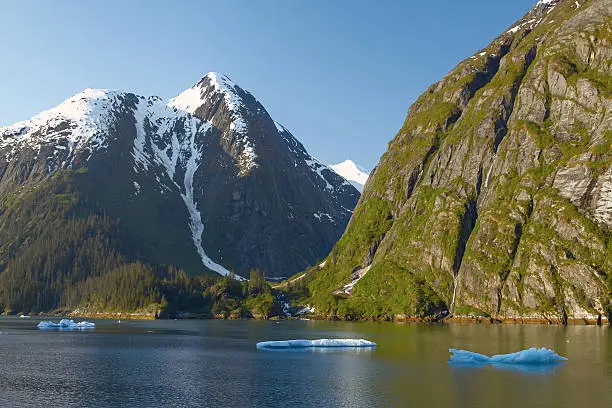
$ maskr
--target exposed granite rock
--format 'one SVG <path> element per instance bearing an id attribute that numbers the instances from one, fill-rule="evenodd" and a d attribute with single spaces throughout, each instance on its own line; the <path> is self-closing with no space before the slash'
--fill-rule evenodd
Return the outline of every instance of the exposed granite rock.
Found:
<path id="1" fill-rule="evenodd" d="M 597 319 L 611 302 L 612 270 L 612 117 L 611 83 L 612 45 L 612 0 L 581 1 L 578 8 L 573 1 L 561 0 L 539 4 L 483 50 L 462 62 L 441 81 L 431 86 L 411 107 L 404 124 L 370 178 L 349 226 L 321 271 L 312 271 L 311 302 L 319 311 L 340 314 L 428 316 L 438 314 L 441 307 L 456 315 L 491 316 L 496 319 L 532 318 L 560 322 L 576 319 Z M 366 254 L 372 264 L 370 272 L 358 282 L 349 298 L 333 298 L 330 291 L 349 282 L 352 268 L 365 266 L 361 260 L 374 242 L 377 250 Z"/>

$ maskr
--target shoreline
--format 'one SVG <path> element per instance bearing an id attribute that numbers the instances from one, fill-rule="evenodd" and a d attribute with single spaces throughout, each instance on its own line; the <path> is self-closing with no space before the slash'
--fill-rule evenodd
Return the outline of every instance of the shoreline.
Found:
<path id="1" fill-rule="evenodd" d="M 363 322 L 369 321 L 374 322 L 405 323 L 460 323 L 483 324 L 507 324 L 528 325 L 532 324 L 553 325 L 589 325 L 612 326 L 612 322 L 604 315 L 601 319 L 593 318 L 568 318 L 565 323 L 560 319 L 555 318 L 525 317 L 487 317 L 455 316 L 440 318 L 423 318 L 400 315 L 393 316 L 367 317 L 320 315 L 313 314 L 296 316 L 278 316 L 243 318 L 232 315 L 206 315 L 186 312 L 180 313 L 175 316 L 167 316 L 161 317 L 155 313 L 141 312 L 85 312 L 65 311 L 65 313 L 58 312 L 40 313 L 29 317 L 50 318 L 88 318 L 108 320 L 124 319 L 129 320 L 277 320 L 317 320 Z M 9 316 L 19 317 L 19 314 L 14 314 Z"/>
<path id="2" fill-rule="evenodd" d="M 601 320 L 594 318 L 584 318 L 580 319 L 574 318 L 568 319 L 565 324 L 559 319 L 551 319 L 528 317 L 498 318 L 457 316 L 440 319 L 409 317 L 404 316 L 398 317 L 366 318 L 350 318 L 334 316 L 302 315 L 304 316 L 272 316 L 268 318 L 241 318 L 233 316 L 207 316 L 191 314 L 186 314 L 173 317 L 167 317 L 163 318 L 157 317 L 153 314 L 131 313 L 100 313 L 71 313 L 66 316 L 72 317 L 91 318 L 110 320 L 120 319 L 145 320 L 256 320 L 260 321 L 267 320 L 316 320 L 339 321 L 361 322 L 372 321 L 395 323 L 458 323 L 481 324 L 489 324 L 493 325 L 498 324 L 535 325 L 539 324 L 543 325 L 583 325 L 604 326 L 611 325 L 609 319 L 602 316 Z M 63 315 L 44 315 L 47 316 L 61 317 Z"/>
<path id="3" fill-rule="evenodd" d="M 608 318 L 602 315 L 601 319 L 593 318 L 568 318 L 565 323 L 560 319 L 553 318 L 549 319 L 536 317 L 482 317 L 456 316 L 440 318 L 424 318 L 405 316 L 389 316 L 376 318 L 372 317 L 352 317 L 309 315 L 303 316 L 313 320 L 359 321 L 385 321 L 393 323 L 462 323 L 485 324 L 530 324 L 561 325 L 612 325 Z"/>

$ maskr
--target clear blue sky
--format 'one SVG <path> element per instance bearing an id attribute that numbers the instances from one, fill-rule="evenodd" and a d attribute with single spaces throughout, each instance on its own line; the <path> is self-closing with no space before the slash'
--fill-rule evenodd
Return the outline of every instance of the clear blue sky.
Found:
<path id="1" fill-rule="evenodd" d="M 461 60 L 477 51 L 524 14 L 536 0 L 448 0 L 426 1 L 398 0 L 267 0 L 167 1 L 137 0 L 71 1 L 0 1 L 0 126 L 27 119 L 41 111 L 52 107 L 85 88 L 110 88 L 169 98 L 189 87 L 208 71 L 222 71 L 258 98 L 273 117 L 293 132 L 312 154 L 331 164 L 350 158 L 371 170 L 401 125 L 410 104 L 432 83 L 440 79 Z"/>

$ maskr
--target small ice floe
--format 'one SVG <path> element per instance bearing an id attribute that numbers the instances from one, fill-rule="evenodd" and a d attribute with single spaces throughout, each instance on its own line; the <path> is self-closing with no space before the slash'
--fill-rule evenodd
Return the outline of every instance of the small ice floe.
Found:
<path id="1" fill-rule="evenodd" d="M 449 364 L 459 366 L 477 366 L 492 365 L 496 367 L 530 372 L 539 371 L 545 371 L 559 364 L 567 361 L 566 357 L 561 356 L 551 349 L 534 347 L 514 353 L 495 355 L 491 357 L 485 355 L 464 350 L 448 349 L 452 354 L 449 360 Z"/>
<path id="2" fill-rule="evenodd" d="M 318 348 L 367 348 L 376 347 L 376 343 L 362 339 L 319 339 L 315 340 L 295 340 L 257 342 L 257 349 L 295 349 Z"/>
<path id="3" fill-rule="evenodd" d="M 76 322 L 70 319 L 62 319 L 57 323 L 50 321 L 42 321 L 36 326 L 40 329 L 69 329 L 67 330 L 76 329 L 86 329 L 95 328 L 95 323 L 85 321 L 81 322 Z"/>

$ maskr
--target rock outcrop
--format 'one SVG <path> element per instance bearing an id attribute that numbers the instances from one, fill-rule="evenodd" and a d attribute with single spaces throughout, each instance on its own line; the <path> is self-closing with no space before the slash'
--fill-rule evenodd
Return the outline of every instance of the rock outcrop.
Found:
<path id="1" fill-rule="evenodd" d="M 309 272 L 311 303 L 321 313 L 345 315 L 380 316 L 404 315 L 425 317 L 452 314 L 456 316 L 488 316 L 501 319 L 532 318 L 563 322 L 572 319 L 597 319 L 610 303 L 612 272 L 611 204 L 612 196 L 612 102 L 611 98 L 612 30 L 611 24 L 612 0 L 572 1 L 542 1 L 484 49 L 465 60 L 439 82 L 431 86 L 411 107 L 404 123 L 368 181 L 346 232 L 332 251 L 323 269 Z M 350 282 L 354 268 L 370 267 L 368 274 L 356 283 L 349 298 L 333 296 L 333 292 Z"/>

